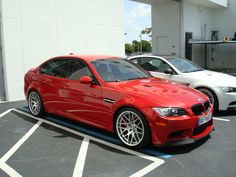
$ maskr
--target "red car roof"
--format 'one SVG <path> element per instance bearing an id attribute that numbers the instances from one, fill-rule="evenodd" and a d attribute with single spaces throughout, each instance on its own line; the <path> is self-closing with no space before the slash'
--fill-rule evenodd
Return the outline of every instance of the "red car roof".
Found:
<path id="1" fill-rule="evenodd" d="M 102 59 L 115 59 L 120 58 L 120 57 L 108 55 L 83 55 L 71 54 L 73 55 L 58 56 L 58 58 L 64 57 L 67 58 L 80 58 L 87 61 L 92 61 Z"/>

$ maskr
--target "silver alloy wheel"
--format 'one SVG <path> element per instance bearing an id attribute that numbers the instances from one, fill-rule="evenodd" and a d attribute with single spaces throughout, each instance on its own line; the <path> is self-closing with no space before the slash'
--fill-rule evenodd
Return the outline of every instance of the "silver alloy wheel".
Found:
<path id="1" fill-rule="evenodd" d="M 144 126 L 142 119 L 137 115 L 137 114 L 132 111 L 123 111 L 118 117 L 116 121 L 116 127 L 117 133 L 119 137 L 126 145 L 131 146 L 135 146 L 139 145 L 142 141 L 144 137 L 144 131 L 145 133 Z"/>
<path id="2" fill-rule="evenodd" d="M 201 89 L 197 89 L 207 96 L 212 104 L 213 106 L 215 103 L 215 99 L 213 94 L 210 90 L 202 88 L 199 88 Z"/>
<path id="3" fill-rule="evenodd" d="M 28 105 L 31 112 L 34 116 L 40 115 L 39 114 L 41 111 L 41 100 L 39 96 L 36 92 L 32 92 L 29 94 L 28 101 Z"/>

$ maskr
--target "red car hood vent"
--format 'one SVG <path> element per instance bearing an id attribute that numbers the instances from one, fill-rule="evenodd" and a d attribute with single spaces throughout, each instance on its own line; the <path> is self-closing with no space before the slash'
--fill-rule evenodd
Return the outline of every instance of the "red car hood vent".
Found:
<path id="1" fill-rule="evenodd" d="M 150 85 L 142 85 L 145 87 L 153 87 Z"/>

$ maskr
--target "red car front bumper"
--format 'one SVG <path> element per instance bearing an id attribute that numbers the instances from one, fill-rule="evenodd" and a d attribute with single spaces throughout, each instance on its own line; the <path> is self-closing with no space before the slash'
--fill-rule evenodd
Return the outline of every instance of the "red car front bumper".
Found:
<path id="1" fill-rule="evenodd" d="M 190 114 L 189 115 L 177 117 L 166 118 L 162 118 L 157 115 L 157 113 L 151 110 L 145 110 L 145 112 L 149 114 L 147 115 L 152 134 L 152 143 L 155 145 L 159 146 L 180 145 L 193 143 L 209 135 L 213 129 L 213 116 L 211 116 L 211 119 L 205 123 L 200 125 L 199 124 L 198 122 L 200 117 L 207 115 L 213 115 L 213 112 L 212 107 L 211 109 L 200 116 L 195 116 L 190 109 L 186 111 Z"/>

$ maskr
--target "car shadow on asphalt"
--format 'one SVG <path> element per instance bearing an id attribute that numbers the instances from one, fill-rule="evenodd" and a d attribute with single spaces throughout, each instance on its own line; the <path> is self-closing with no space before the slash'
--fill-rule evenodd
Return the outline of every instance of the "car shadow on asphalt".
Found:
<path id="1" fill-rule="evenodd" d="M 160 152 L 167 154 L 173 155 L 184 154 L 188 153 L 198 148 L 208 141 L 212 137 L 209 135 L 204 138 L 194 143 L 190 144 L 182 145 L 167 147 L 152 147 L 155 148 Z"/>
<path id="2" fill-rule="evenodd" d="M 176 146 L 166 147 L 158 147 L 150 145 L 149 147 L 143 149 L 131 148 L 124 145 L 121 142 L 115 134 L 116 133 L 111 133 L 101 129 L 76 121 L 66 118 L 49 114 L 48 114 L 43 117 L 43 119 L 70 128 L 74 130 L 82 133 L 111 143 L 129 149 L 133 150 L 153 156 L 167 157 L 168 158 L 172 155 L 189 153 L 190 152 L 199 147 L 208 141 L 211 137 L 210 135 L 192 144 Z M 101 148 L 117 153 L 125 154 L 127 153 L 116 149 L 100 143 L 95 144 Z M 67 136 L 71 136 L 71 134 L 61 133 L 61 136 L 54 137 L 57 138 L 66 138 Z M 47 126 L 47 129 L 51 129 L 53 130 L 54 128 L 50 126 Z M 29 113 L 26 109 L 22 110 Z M 94 140 L 93 143 L 95 143 Z"/>
<path id="3" fill-rule="evenodd" d="M 155 152 L 159 152 L 161 156 L 167 155 L 171 155 L 182 154 L 188 153 L 199 147 L 206 142 L 212 137 L 209 135 L 202 139 L 192 144 L 175 146 L 167 147 L 158 147 L 151 145 L 148 147 L 144 149 L 140 149 L 124 146 L 121 142 L 115 134 L 116 133 L 111 133 L 98 128 L 93 127 L 83 123 L 65 118 L 56 116 L 53 116 L 54 118 L 63 120 L 64 123 L 62 124 L 63 126 L 65 122 L 69 124 L 71 124 L 67 127 L 69 127 L 83 133 L 103 140 L 123 147 L 126 148 L 151 155 L 159 154 Z M 100 143 L 96 143 L 94 142 L 96 145 L 107 150 L 117 153 L 126 154 L 125 152 L 121 151 Z M 75 128 L 71 127 L 70 125 L 74 125 Z M 151 149 L 152 153 L 149 153 Z M 76 126 L 77 127 L 79 128 L 77 130 Z M 47 116 L 45 117 L 47 120 Z M 47 115 L 49 116 L 51 116 L 52 115 Z"/>

